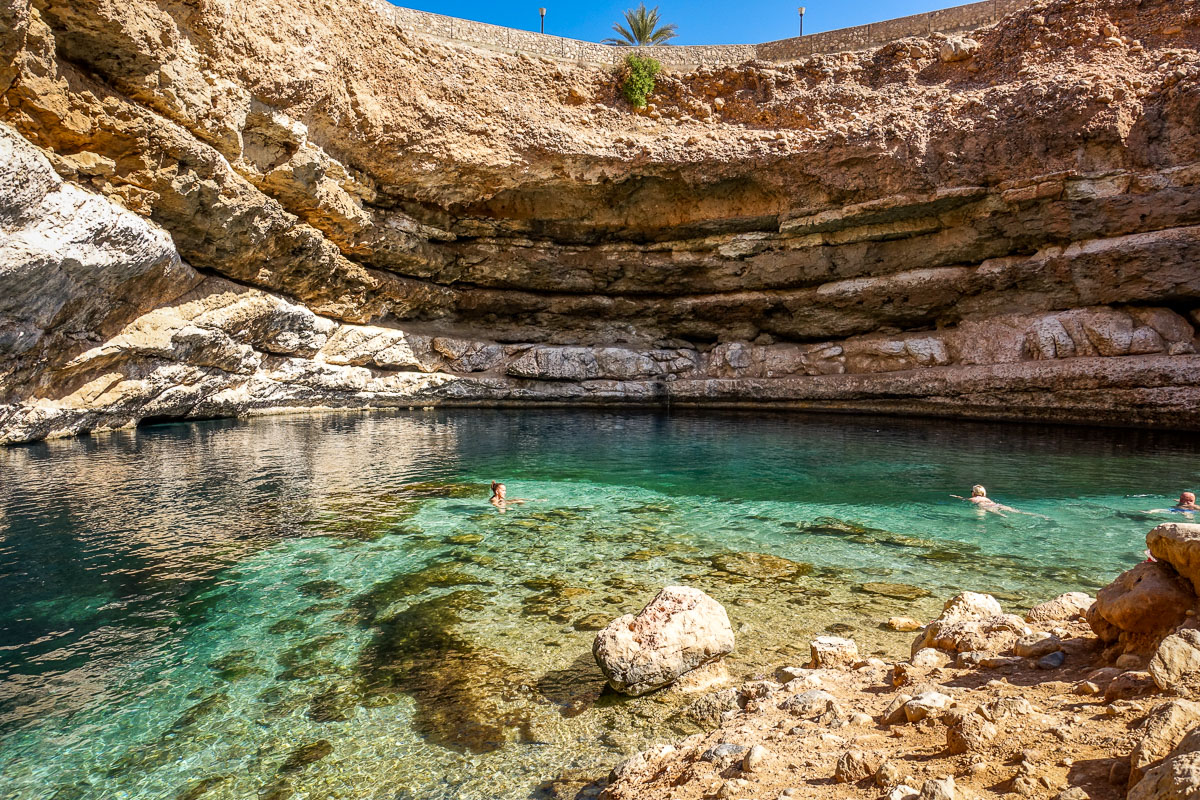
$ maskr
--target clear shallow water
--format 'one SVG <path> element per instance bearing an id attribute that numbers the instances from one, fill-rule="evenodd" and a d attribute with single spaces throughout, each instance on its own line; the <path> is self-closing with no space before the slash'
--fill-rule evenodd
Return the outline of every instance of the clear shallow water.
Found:
<path id="1" fill-rule="evenodd" d="M 589 652 L 594 627 L 642 605 L 660 585 L 681 581 L 705 589 L 727 606 L 739 637 L 729 671 L 740 676 L 803 660 L 811 634 L 849 629 L 866 651 L 905 653 L 909 638 L 878 627 L 891 614 L 929 615 L 957 589 L 992 590 L 1015 609 L 1077 587 L 1092 590 L 1140 559 L 1145 534 L 1179 490 L 1200 485 L 1195 436 L 1093 430 L 763 415 L 684 416 L 458 411 L 298 417 L 157 427 L 0 451 L 0 798 L 519 798 L 575 794 L 627 753 L 658 739 L 696 730 L 680 709 L 693 698 L 672 691 L 626 702 L 605 693 Z M 965 494 L 978 481 L 997 499 L 1030 514 L 985 517 L 948 494 Z M 486 504 L 488 480 L 505 479 L 511 495 L 533 499 L 501 516 Z"/>

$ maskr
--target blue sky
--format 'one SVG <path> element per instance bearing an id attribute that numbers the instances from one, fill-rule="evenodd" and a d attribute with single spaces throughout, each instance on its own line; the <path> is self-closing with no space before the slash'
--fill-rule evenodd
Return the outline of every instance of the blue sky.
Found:
<path id="1" fill-rule="evenodd" d="M 954 6 L 967 0 L 794 0 L 745 0 L 733 3 L 704 0 L 699 2 L 649 1 L 648 7 L 659 6 L 664 21 L 677 23 L 679 35 L 674 44 L 727 44 L 754 43 L 795 36 L 798 32 L 797 7 L 803 3 L 806 8 L 804 28 L 806 34 L 856 25 Z M 546 32 L 578 39 L 598 41 L 610 35 L 611 24 L 620 19 L 625 8 L 636 6 L 636 0 L 602 1 L 586 3 L 545 0 L 405 0 L 397 5 L 516 28 L 538 30 L 538 6 L 547 7 Z"/>

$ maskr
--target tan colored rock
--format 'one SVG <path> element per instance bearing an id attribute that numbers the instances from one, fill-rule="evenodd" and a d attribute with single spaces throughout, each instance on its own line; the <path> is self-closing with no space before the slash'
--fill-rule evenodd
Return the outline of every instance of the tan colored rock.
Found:
<path id="1" fill-rule="evenodd" d="M 990 722 L 975 714 L 965 714 L 957 724 L 949 726 L 946 731 L 947 747 L 951 754 L 959 754 L 971 752 L 981 752 L 987 750 L 998 733 L 997 728 Z"/>
<path id="2" fill-rule="evenodd" d="M 1130 788 L 1141 781 L 1146 771 L 1161 762 L 1180 742 L 1188 732 L 1200 724 L 1200 703 L 1184 700 L 1174 700 L 1155 707 L 1147 716 L 1140 732 L 1141 737 L 1130 756 Z"/>
<path id="3" fill-rule="evenodd" d="M 1182 576 L 1191 582 L 1194 591 L 1200 591 L 1200 524 L 1186 523 L 1165 523 L 1154 528 L 1147 535 L 1147 544 L 1151 553 L 1155 558 L 1168 563 Z"/>
<path id="4" fill-rule="evenodd" d="M 1087 611 L 1096 600 L 1084 592 L 1069 592 L 1033 607 L 1025 618 L 1026 622 L 1033 623 L 1044 623 L 1071 620 L 1086 616 Z"/>
<path id="5" fill-rule="evenodd" d="M 877 753 L 860 750 L 849 750 L 841 755 L 837 761 L 834 774 L 834 781 L 838 783 L 856 783 L 870 778 L 875 775 L 880 766 L 881 760 Z"/>
<path id="6" fill-rule="evenodd" d="M 810 667 L 815 668 L 847 668 L 853 666 L 859 659 L 857 645 L 853 640 L 834 636 L 821 636 L 810 642 L 811 660 Z"/>
<path id="7" fill-rule="evenodd" d="M 599 667 L 614 689 L 625 694 L 640 695 L 669 684 L 681 675 L 734 650 L 734 635 L 724 608 L 703 592 L 689 587 L 671 586 L 661 590 L 639 614 L 620 617 L 597 634 L 593 646 L 593 654 Z"/>
<path id="8" fill-rule="evenodd" d="M 1140 564 L 1118 576 L 1113 582 L 1097 593 L 1096 613 L 1108 623 L 1123 631 L 1139 634 L 1150 634 L 1172 630 L 1185 619 L 1186 612 L 1196 601 L 1190 585 L 1168 565 L 1160 562 Z"/>
<path id="9" fill-rule="evenodd" d="M 889 629 L 900 632 L 908 632 L 920 630 L 923 626 L 919 621 L 910 617 L 895 616 L 888 619 L 887 626 Z"/>
<path id="10" fill-rule="evenodd" d="M 1200 630 L 1185 629 L 1164 638 L 1149 663 L 1148 670 L 1157 686 L 1164 691 L 1187 697 L 1191 697 L 1200 694 Z"/>

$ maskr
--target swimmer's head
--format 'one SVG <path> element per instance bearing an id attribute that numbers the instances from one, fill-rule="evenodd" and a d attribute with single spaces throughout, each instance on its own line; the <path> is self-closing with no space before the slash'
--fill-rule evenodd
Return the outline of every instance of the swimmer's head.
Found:
<path id="1" fill-rule="evenodd" d="M 1196 496 L 1195 493 L 1189 491 L 1185 491 L 1181 493 L 1179 500 L 1179 505 L 1184 505 L 1195 504 L 1196 500 Z"/>
<path id="2" fill-rule="evenodd" d="M 505 496 L 506 488 L 504 484 L 493 481 L 491 485 L 493 496 L 501 497 Z"/>
<path id="3" fill-rule="evenodd" d="M 976 484 L 972 488 L 972 497 L 986 497 L 986 492 L 985 488 L 981 485 Z"/>

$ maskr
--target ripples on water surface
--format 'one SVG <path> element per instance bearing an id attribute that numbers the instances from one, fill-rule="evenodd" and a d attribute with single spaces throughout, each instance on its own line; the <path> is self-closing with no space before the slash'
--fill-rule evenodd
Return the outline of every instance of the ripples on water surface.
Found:
<path id="1" fill-rule="evenodd" d="M 627 702 L 605 693 L 589 652 L 595 627 L 642 605 L 661 584 L 699 585 L 726 605 L 740 637 L 728 669 L 738 676 L 804 660 L 812 633 L 851 630 L 866 651 L 901 654 L 911 638 L 878 628 L 890 614 L 932 615 L 943 597 L 960 588 L 991 590 L 1017 608 L 1070 589 L 1094 589 L 1140 558 L 1146 532 L 1180 489 L 1200 485 L 1195 435 L 766 415 L 760 416 L 460 411 L 295 417 L 157 427 L 0 450 L 0 798 L 512 798 L 574 796 L 620 758 L 652 741 L 697 730 L 680 710 L 691 698 L 669 691 Z M 948 494 L 966 494 L 972 482 L 1030 515 L 982 516 Z M 486 503 L 491 478 L 534 501 L 500 516 Z"/>

